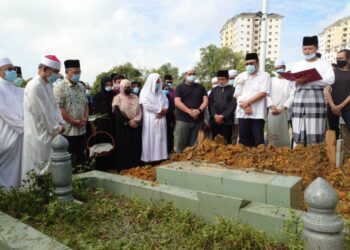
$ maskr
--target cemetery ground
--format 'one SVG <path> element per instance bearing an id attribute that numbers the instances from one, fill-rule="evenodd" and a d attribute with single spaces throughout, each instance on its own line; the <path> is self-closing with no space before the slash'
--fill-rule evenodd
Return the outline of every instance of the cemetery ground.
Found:
<path id="1" fill-rule="evenodd" d="M 254 230 L 246 225 L 237 224 L 231 221 L 226 221 L 218 217 L 216 224 L 209 224 L 187 211 L 176 209 L 169 203 L 163 203 L 156 205 L 147 205 L 136 199 L 129 199 L 125 197 L 111 194 L 99 189 L 86 189 L 82 183 L 77 178 L 73 183 L 74 197 L 83 202 L 82 204 L 72 203 L 61 205 L 52 194 L 53 190 L 53 185 L 50 175 L 39 176 L 31 175 L 29 188 L 25 190 L 13 190 L 9 192 L 1 191 L 0 210 L 14 217 L 46 234 L 73 249 L 289 249 L 286 244 L 279 243 L 262 232 Z M 293 246 L 300 246 L 301 242 L 297 239 L 293 242 Z"/>

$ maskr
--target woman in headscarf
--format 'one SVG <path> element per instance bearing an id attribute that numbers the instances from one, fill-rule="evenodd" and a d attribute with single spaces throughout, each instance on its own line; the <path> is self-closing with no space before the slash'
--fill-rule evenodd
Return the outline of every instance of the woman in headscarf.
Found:
<path id="1" fill-rule="evenodd" d="M 158 73 L 151 73 L 148 77 L 141 91 L 140 96 L 140 104 L 142 105 L 143 115 L 142 144 L 142 153 L 141 160 L 144 162 L 155 162 L 167 159 L 168 155 L 167 148 L 167 131 L 166 120 L 165 116 L 167 112 L 169 104 L 166 96 L 162 90 L 162 84 Z"/>
<path id="2" fill-rule="evenodd" d="M 131 82 L 125 78 L 120 84 L 120 93 L 114 97 L 112 104 L 115 121 L 116 157 L 116 166 L 118 170 L 127 169 L 139 165 L 140 161 L 142 145 L 141 143 L 142 129 L 141 123 L 142 113 L 139 103 L 139 98 L 135 94 L 131 93 Z"/>
<path id="3" fill-rule="evenodd" d="M 112 79 L 108 76 L 105 77 L 101 79 L 101 90 L 93 97 L 94 109 L 94 114 L 108 114 L 108 119 L 99 119 L 95 120 L 94 124 L 96 125 L 98 131 L 99 130 L 103 130 L 113 135 L 113 125 L 112 106 L 111 106 L 113 98 L 115 94 L 112 90 Z"/>

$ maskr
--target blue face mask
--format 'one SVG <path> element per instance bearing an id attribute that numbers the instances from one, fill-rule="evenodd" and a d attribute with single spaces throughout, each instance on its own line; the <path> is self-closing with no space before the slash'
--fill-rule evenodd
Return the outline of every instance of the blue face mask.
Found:
<path id="1" fill-rule="evenodd" d="M 196 76 L 195 75 L 191 75 L 187 77 L 187 82 L 192 83 L 196 80 Z"/>
<path id="2" fill-rule="evenodd" d="M 316 55 L 314 52 L 313 54 L 305 55 L 304 56 L 305 60 L 309 60 L 313 59 Z"/>
<path id="3" fill-rule="evenodd" d="M 135 95 L 139 94 L 140 90 L 140 88 L 139 87 L 135 87 L 132 89 L 132 93 L 137 94 Z"/>
<path id="4" fill-rule="evenodd" d="M 161 86 L 160 83 L 156 83 L 155 90 L 157 92 L 158 92 Z"/>
<path id="5" fill-rule="evenodd" d="M 249 73 L 247 74 L 251 74 L 255 72 L 256 70 L 255 65 L 247 65 L 246 67 L 246 71 Z"/>
<path id="6" fill-rule="evenodd" d="M 21 78 L 19 77 L 15 79 L 13 83 L 18 87 L 21 87 L 23 84 L 24 80 Z"/>
<path id="7" fill-rule="evenodd" d="M 234 86 L 234 78 L 233 80 L 229 80 L 229 85 Z"/>
<path id="8" fill-rule="evenodd" d="M 52 84 L 53 83 L 58 80 L 59 76 L 58 74 L 54 73 L 53 72 L 49 78 L 48 77 L 48 82 Z"/>
<path id="9" fill-rule="evenodd" d="M 80 74 L 74 74 L 71 79 L 72 81 L 77 82 L 78 82 L 80 78 Z"/>
<path id="10" fill-rule="evenodd" d="M 171 83 L 167 83 L 167 86 L 172 87 L 174 85 Z"/>
<path id="11" fill-rule="evenodd" d="M 4 79 L 10 82 L 14 82 L 16 79 L 17 78 L 17 74 L 15 70 L 7 70 L 6 72 L 5 70 L 5 75 Z"/>
<path id="12" fill-rule="evenodd" d="M 106 86 L 105 89 L 105 91 L 110 92 L 112 91 L 112 87 L 110 86 Z"/>
<path id="13" fill-rule="evenodd" d="M 164 91 L 163 89 L 164 94 L 168 96 L 170 94 L 170 90 L 169 89 L 165 89 Z"/>

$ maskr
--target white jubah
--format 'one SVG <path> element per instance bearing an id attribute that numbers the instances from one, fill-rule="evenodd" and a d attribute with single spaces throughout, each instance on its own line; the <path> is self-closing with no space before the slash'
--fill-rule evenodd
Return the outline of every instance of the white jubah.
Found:
<path id="1" fill-rule="evenodd" d="M 23 123 L 23 89 L 15 86 L 10 82 L 0 78 L 0 186 L 3 186 L 7 188 L 12 187 L 19 187 L 21 183 L 21 160 L 24 128 Z"/>
<path id="2" fill-rule="evenodd" d="M 168 155 L 167 150 L 167 130 L 166 119 L 164 115 L 161 119 L 156 117 L 157 113 L 161 112 L 162 109 L 168 109 L 168 102 L 167 98 L 163 92 L 161 88 L 156 91 L 156 83 L 159 78 L 159 74 L 155 73 L 151 73 L 148 77 L 143 88 L 142 89 L 140 95 L 140 101 L 139 101 L 142 106 L 143 116 L 142 139 L 142 153 L 141 160 L 145 162 L 152 162 L 167 159 Z"/>
<path id="3" fill-rule="evenodd" d="M 40 76 L 36 76 L 26 86 L 24 93 L 24 124 L 25 128 L 24 135 L 23 151 L 22 170 L 22 180 L 26 178 L 27 172 L 34 169 L 38 174 L 42 169 L 47 169 L 50 161 L 50 154 L 52 149 L 51 145 L 53 139 L 60 131 L 63 123 L 63 119 L 59 110 L 59 108 L 53 94 L 52 86 L 44 81 Z"/>

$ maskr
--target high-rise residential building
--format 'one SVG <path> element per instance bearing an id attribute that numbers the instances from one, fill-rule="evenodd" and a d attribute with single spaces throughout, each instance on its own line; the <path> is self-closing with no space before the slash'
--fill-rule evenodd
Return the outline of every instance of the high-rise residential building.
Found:
<path id="1" fill-rule="evenodd" d="M 242 13 L 228 20 L 221 30 L 220 33 L 221 42 L 221 46 L 231 47 L 234 52 L 239 52 L 248 53 L 255 52 L 259 53 L 260 51 L 261 24 L 262 16 L 261 11 L 256 13 Z M 274 61 L 278 60 L 280 57 L 280 51 L 281 29 L 282 20 L 283 16 L 276 14 L 272 13 L 268 15 L 267 24 L 267 36 L 266 57 Z"/>
<path id="2" fill-rule="evenodd" d="M 324 29 L 322 33 L 319 34 L 319 51 L 322 55 L 322 58 L 330 61 L 335 62 L 336 55 L 338 51 L 345 48 L 350 49 L 350 16 L 337 20 L 333 23 Z"/>

